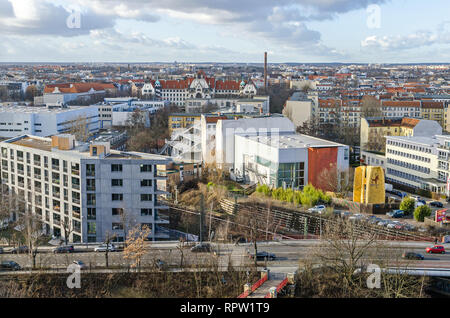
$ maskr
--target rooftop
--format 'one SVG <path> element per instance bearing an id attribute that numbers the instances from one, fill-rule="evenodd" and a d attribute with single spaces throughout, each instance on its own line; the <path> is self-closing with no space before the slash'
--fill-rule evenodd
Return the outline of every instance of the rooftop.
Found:
<path id="1" fill-rule="evenodd" d="M 248 139 L 271 146 L 284 149 L 293 148 L 314 148 L 331 147 L 335 147 L 344 146 L 344 145 L 314 137 L 306 135 L 301 134 L 287 133 L 289 134 L 269 135 L 259 136 L 255 135 L 251 136 L 244 136 Z"/>
<path id="2" fill-rule="evenodd" d="M 424 145 L 431 146 L 438 143 L 438 141 L 436 137 L 432 137 L 414 136 L 386 136 L 386 138 L 393 140 L 403 141 L 403 142 L 419 144 Z"/>
<path id="3" fill-rule="evenodd" d="M 22 113 L 35 114 L 46 113 L 50 114 L 50 113 L 54 114 L 55 113 L 62 113 L 74 110 L 76 110 L 84 108 L 86 109 L 90 107 L 95 107 L 93 106 L 74 106 L 62 108 L 58 107 L 59 108 L 49 108 L 45 107 L 29 106 L 0 106 L 0 113 L 6 113 L 11 112 Z"/>
<path id="4" fill-rule="evenodd" d="M 89 150 L 90 143 L 77 143 L 74 149 L 66 150 L 61 150 L 57 148 L 52 148 L 52 139 L 42 137 L 27 135 L 21 135 L 23 136 L 16 137 L 3 141 L 3 143 L 8 143 L 29 148 L 37 149 L 50 152 L 71 154 L 76 157 L 81 157 L 87 159 L 94 159 L 99 158 L 96 156 L 91 156 Z M 134 152 L 126 152 L 114 150 L 110 150 L 109 156 L 104 157 L 104 159 L 141 159 L 158 160 L 162 163 L 170 159 L 170 157 L 146 153 Z M 58 136 L 64 136 L 63 134 Z"/>

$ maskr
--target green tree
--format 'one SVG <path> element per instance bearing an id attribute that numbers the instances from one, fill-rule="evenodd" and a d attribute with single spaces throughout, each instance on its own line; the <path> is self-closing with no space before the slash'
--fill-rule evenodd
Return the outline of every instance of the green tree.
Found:
<path id="1" fill-rule="evenodd" d="M 415 201 L 413 198 L 409 197 L 404 197 L 400 205 L 400 209 L 404 211 L 406 215 L 409 215 L 413 213 L 415 208 Z"/>
<path id="2" fill-rule="evenodd" d="M 418 206 L 414 211 L 414 219 L 420 222 L 424 222 L 424 218 L 427 217 L 429 217 L 431 214 L 431 209 L 429 206 L 425 205 L 420 205 L 422 206 Z"/>

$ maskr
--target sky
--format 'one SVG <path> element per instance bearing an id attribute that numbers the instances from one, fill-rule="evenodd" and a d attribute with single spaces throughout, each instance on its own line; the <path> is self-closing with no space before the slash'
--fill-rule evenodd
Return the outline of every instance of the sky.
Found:
<path id="1" fill-rule="evenodd" d="M 0 62 L 116 62 L 120 63 L 159 62 L 226 62 L 259 63 L 263 62 L 263 53 L 267 50 L 269 63 L 334 63 L 450 63 L 450 1 L 444 0 L 199 0 L 0 0 Z"/>

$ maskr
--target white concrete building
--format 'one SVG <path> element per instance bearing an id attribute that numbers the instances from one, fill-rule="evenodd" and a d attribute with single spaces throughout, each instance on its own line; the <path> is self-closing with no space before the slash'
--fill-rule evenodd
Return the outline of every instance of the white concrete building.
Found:
<path id="1" fill-rule="evenodd" d="M 5 106 L 0 108 L 0 137 L 8 138 L 20 135 L 27 134 L 39 136 L 50 136 L 68 131 L 77 119 L 82 118 L 86 118 L 86 130 L 92 133 L 97 132 L 99 128 L 99 123 L 98 108 L 95 106 L 86 106 L 59 108 L 16 106 L 11 107 Z"/>
<path id="2" fill-rule="evenodd" d="M 235 138 L 234 165 L 234 170 L 235 174 L 242 177 L 247 181 L 268 185 L 272 187 L 281 187 L 284 183 L 287 187 L 302 188 L 309 183 L 317 186 L 320 181 L 318 178 L 320 173 L 326 166 L 322 165 L 325 159 L 327 165 L 334 164 L 337 168 L 339 172 L 346 172 L 349 167 L 349 147 L 345 145 L 340 144 L 305 135 L 297 134 L 293 133 L 285 133 L 268 135 L 244 134 L 236 134 Z"/>
<path id="3" fill-rule="evenodd" d="M 160 226 L 168 223 L 168 218 L 159 212 L 168 209 L 156 198 L 162 192 L 157 189 L 157 180 L 165 178 L 158 176 L 157 165 L 164 165 L 171 160 L 166 157 L 143 153 L 125 152 L 110 150 L 109 143 L 99 142 L 88 144 L 76 144 L 73 135 L 60 135 L 47 138 L 25 135 L 0 142 L 1 152 L 1 174 L 2 184 L 6 185 L 10 190 L 24 198 L 28 210 L 42 218 L 47 233 L 63 238 L 66 234 L 65 229 L 69 229 L 67 235 L 71 242 L 103 242 L 107 235 L 115 235 L 117 241 L 123 241 L 125 232 L 134 224 L 146 225 L 152 230 L 149 239 L 154 240 L 169 238 Z"/>
<path id="4" fill-rule="evenodd" d="M 439 140 L 434 136 L 386 136 L 386 182 L 391 183 L 403 185 L 415 189 L 427 189 L 434 192 L 441 192 L 443 185 L 438 179 L 438 148 Z"/>
<path id="5" fill-rule="evenodd" d="M 235 159 L 234 153 L 235 149 L 234 138 L 235 134 L 247 133 L 252 134 L 282 133 L 287 132 L 295 132 L 295 126 L 288 118 L 278 115 L 240 118 L 229 113 L 229 117 L 225 116 L 214 116 L 202 115 L 201 120 L 201 133 L 202 155 L 203 162 L 207 164 L 215 163 L 224 169 L 232 167 Z"/>

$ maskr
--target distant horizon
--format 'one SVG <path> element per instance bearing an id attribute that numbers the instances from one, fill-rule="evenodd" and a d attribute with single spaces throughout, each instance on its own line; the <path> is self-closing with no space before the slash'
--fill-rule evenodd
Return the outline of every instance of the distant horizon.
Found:
<path id="1" fill-rule="evenodd" d="M 159 61 L 153 62 L 112 62 L 108 61 L 88 62 L 81 61 L 79 62 L 70 61 L 60 62 L 22 62 L 13 61 L 9 62 L 0 62 L 0 64 L 4 65 L 17 64 L 34 64 L 43 65 L 52 64 L 56 65 L 63 64 L 117 64 L 123 65 L 144 64 L 152 65 L 150 64 L 215 64 L 224 65 L 228 64 L 233 65 L 233 64 L 242 65 L 264 65 L 264 62 L 199 62 L 181 61 L 163 62 Z M 425 65 L 450 65 L 450 62 L 420 62 L 398 63 L 388 63 L 390 62 L 383 63 L 371 62 L 367 63 L 355 62 L 303 62 L 269 62 L 268 60 L 268 65 L 338 65 L 381 65 L 385 66 L 394 65 L 404 66 Z"/>

